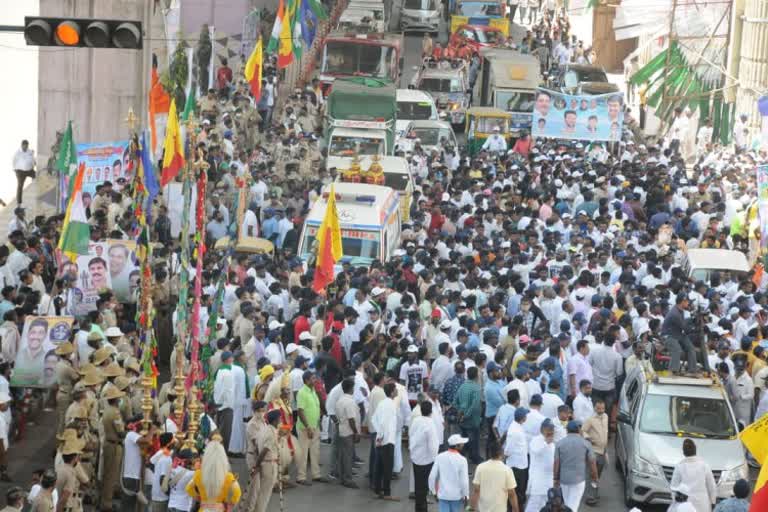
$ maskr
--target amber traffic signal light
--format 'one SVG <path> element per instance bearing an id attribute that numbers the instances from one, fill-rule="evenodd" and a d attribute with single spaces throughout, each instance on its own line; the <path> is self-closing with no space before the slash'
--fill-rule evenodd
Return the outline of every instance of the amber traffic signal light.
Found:
<path id="1" fill-rule="evenodd" d="M 141 21 L 87 19 L 58 18 L 43 17 L 25 17 L 24 34 L 27 45 L 40 46 L 134 49 L 142 49 L 142 26 Z"/>

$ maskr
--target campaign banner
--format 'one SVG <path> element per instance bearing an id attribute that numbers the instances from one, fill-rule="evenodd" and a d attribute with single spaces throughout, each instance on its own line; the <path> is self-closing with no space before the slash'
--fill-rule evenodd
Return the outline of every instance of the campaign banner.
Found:
<path id="1" fill-rule="evenodd" d="M 593 141 L 620 141 L 622 134 L 623 112 L 623 96 L 619 93 L 596 95 L 569 95 L 539 88 L 536 93 L 533 114 L 532 133 L 534 137 L 541 137 Z"/>
<path id="2" fill-rule="evenodd" d="M 74 318 L 63 316 L 26 316 L 11 378 L 10 385 L 16 387 L 49 387 L 56 382 L 55 368 L 58 358 L 54 351 L 59 344 L 69 340 L 72 329 Z"/>
<path id="3" fill-rule="evenodd" d="M 759 219 L 761 228 L 761 246 L 763 249 L 768 248 L 768 165 L 761 165 L 756 167 L 757 198 Z"/>
<path id="4" fill-rule="evenodd" d="M 132 240 L 108 239 L 107 242 L 108 246 L 107 257 L 112 289 L 116 297 L 119 302 L 133 302 L 134 292 L 139 286 L 141 274 L 136 253 L 136 242 Z"/>
<path id="5" fill-rule="evenodd" d="M 129 140 L 123 141 L 81 144 L 76 145 L 78 165 L 84 162 L 85 172 L 83 179 L 83 198 L 84 206 L 88 208 L 93 198 L 97 186 L 109 181 L 115 183 L 118 178 L 124 177 L 130 182 L 133 178 L 133 171 L 130 160 Z M 62 211 L 66 209 L 69 191 L 69 176 L 61 175 L 61 205 Z"/>
<path id="6" fill-rule="evenodd" d="M 84 315 L 91 311 L 96 310 L 96 303 L 101 292 L 112 290 L 112 277 L 110 271 L 110 263 L 109 244 L 105 242 L 91 242 L 88 254 L 78 256 L 76 262 L 67 262 L 62 265 L 62 273 L 71 277 L 75 276 L 74 284 L 70 291 L 69 303 L 72 311 L 75 315 Z"/>

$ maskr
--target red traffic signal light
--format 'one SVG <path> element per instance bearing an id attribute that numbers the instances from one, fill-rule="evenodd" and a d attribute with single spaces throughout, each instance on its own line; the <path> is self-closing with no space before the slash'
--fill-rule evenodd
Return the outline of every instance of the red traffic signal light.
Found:
<path id="1" fill-rule="evenodd" d="M 86 47 L 95 48 L 142 49 L 142 24 L 138 21 L 87 19 L 77 19 L 38 17 L 26 17 L 24 28 L 25 39 L 28 45 L 41 46 Z"/>

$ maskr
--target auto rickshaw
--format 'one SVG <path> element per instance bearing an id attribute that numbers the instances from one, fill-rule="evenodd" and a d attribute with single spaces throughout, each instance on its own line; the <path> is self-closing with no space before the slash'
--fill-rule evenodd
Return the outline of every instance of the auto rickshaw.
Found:
<path id="1" fill-rule="evenodd" d="M 493 132 L 496 127 L 498 127 L 501 135 L 506 139 L 509 146 L 511 139 L 511 124 L 512 114 L 492 107 L 472 107 L 467 110 L 465 130 L 467 135 L 467 146 L 470 156 L 472 157 L 479 153 L 486 140 Z"/>
<path id="2" fill-rule="evenodd" d="M 274 259 L 275 247 L 271 241 L 263 238 L 243 236 L 237 241 L 234 250 L 235 254 L 247 254 L 252 255 L 259 254 Z M 225 236 L 215 241 L 214 250 L 226 250 L 229 246 L 230 240 L 229 236 Z"/>

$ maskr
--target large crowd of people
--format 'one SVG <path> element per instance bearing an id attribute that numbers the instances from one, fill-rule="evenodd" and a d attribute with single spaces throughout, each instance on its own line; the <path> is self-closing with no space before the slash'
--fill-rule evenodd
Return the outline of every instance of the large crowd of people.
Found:
<path id="1" fill-rule="evenodd" d="M 406 476 L 417 512 L 425 512 L 435 496 L 440 512 L 456 512 L 468 505 L 481 512 L 565 512 L 600 503 L 600 478 L 608 462 L 608 442 L 616 428 L 617 398 L 625 375 L 637 368 L 653 373 L 652 354 L 667 349 L 672 372 L 696 376 L 707 371 L 724 386 L 737 419 L 745 427 L 768 412 L 766 348 L 768 295 L 761 267 L 747 274 L 724 272 L 694 281 L 681 266 L 692 247 L 742 250 L 753 265 L 760 259 L 760 228 L 754 217 L 755 166 L 768 161 L 766 148 L 722 146 L 707 140 L 687 165 L 679 144 L 639 144 L 628 138 L 615 148 L 569 140 L 528 140 L 507 151 L 481 151 L 473 159 L 443 141 L 429 154 L 417 143 L 405 156 L 418 185 L 398 250 L 389 259 L 358 268 L 345 263 L 323 295 L 312 290 L 312 274 L 296 253 L 307 209 L 341 170 L 326 168 L 318 140 L 324 101 L 317 83 L 286 92 L 268 59 L 258 102 L 235 72 L 220 72 L 216 87 L 198 101 L 198 144 L 208 164 L 203 273 L 191 273 L 189 297 L 200 279 L 202 340 L 208 375 L 196 439 L 185 439 L 190 420 L 168 375 L 176 375 L 176 319 L 179 313 L 181 244 L 190 242 L 172 236 L 167 205 L 159 198 L 151 230 L 154 322 L 160 383 L 152 395 L 151 427 L 145 428 L 136 295 L 120 301 L 109 289 L 100 293 L 94 310 L 83 316 L 71 310 L 73 280 L 64 272 L 56 248 L 63 215 L 26 220 L 24 208 L 17 208 L 0 255 L 1 300 L 0 427 L 0 479 L 16 483 L 6 494 L 8 508 L 21 509 L 26 499 L 34 511 L 129 510 L 145 505 L 155 511 L 217 510 L 238 503 L 241 510 L 265 512 L 274 492 L 318 484 L 368 489 L 384 501 L 400 501 L 391 481 Z M 29 393 L 9 385 L 27 317 L 76 316 L 70 339 L 57 345 L 53 392 L 34 395 L 47 404 L 55 402 L 57 453 L 49 468 L 37 472 L 31 489 L 8 472 L 8 457 Z M 696 455 L 697 439 L 686 439 L 671 481 L 675 512 L 747 511 L 750 487 L 746 481 L 736 481 L 733 497 L 716 505 L 711 470 Z M 91 240 L 131 239 L 135 230 L 132 183 L 105 183 L 87 209 Z M 274 242 L 274 255 L 234 255 L 230 266 L 216 244 L 235 223 L 242 232 Z M 246 213 L 237 219 L 238 183 L 248 186 Z M 232 458 L 245 458 L 245 478 L 236 478 L 230 465 Z M 547 58 L 561 60 L 567 44 L 553 46 Z M 569 42 L 567 28 L 557 36 Z"/>

